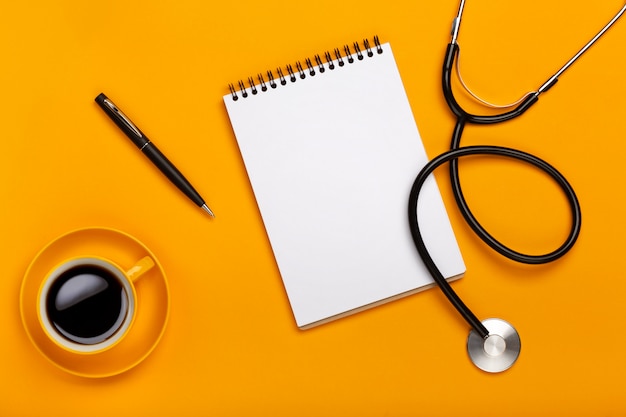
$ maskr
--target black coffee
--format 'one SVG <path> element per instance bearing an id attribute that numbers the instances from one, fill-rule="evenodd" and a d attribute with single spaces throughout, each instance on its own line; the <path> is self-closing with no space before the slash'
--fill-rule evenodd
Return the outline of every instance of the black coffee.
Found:
<path id="1" fill-rule="evenodd" d="M 69 340 L 77 343 L 89 345 L 99 343 L 108 339 L 119 329 L 125 318 L 128 306 L 127 294 L 117 277 L 110 272 L 97 266 L 76 266 L 63 273 L 57 278 L 50 288 L 46 302 L 47 313 L 50 321 L 60 334 Z"/>

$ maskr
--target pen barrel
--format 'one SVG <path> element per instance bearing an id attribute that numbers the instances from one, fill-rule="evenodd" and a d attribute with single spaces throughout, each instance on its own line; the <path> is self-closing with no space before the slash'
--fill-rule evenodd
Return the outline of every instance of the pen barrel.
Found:
<path id="1" fill-rule="evenodd" d="M 142 148 L 142 151 L 158 168 L 161 172 L 189 198 L 197 205 L 201 207 L 205 204 L 204 201 L 199 194 L 181 173 L 155 145 L 149 142 Z"/>
<path id="2" fill-rule="evenodd" d="M 101 93 L 95 99 L 96 102 L 109 117 L 126 135 L 138 148 L 142 149 L 149 141 L 147 137 L 109 100 L 107 96 Z"/>

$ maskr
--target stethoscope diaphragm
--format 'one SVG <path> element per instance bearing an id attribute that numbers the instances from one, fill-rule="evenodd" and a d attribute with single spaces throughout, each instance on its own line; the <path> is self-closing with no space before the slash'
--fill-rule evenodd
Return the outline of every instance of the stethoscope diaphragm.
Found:
<path id="1" fill-rule="evenodd" d="M 508 369 L 514 364 L 518 357 L 521 349 L 521 343 L 519 335 L 513 326 L 503 320 L 495 318 L 491 318 L 481 321 L 490 334 L 486 338 L 482 338 L 475 330 L 472 329 L 468 337 L 467 346 L 469 356 L 472 361 L 477 367 L 486 372 L 492 373 L 496 373 L 504 371 Z"/>

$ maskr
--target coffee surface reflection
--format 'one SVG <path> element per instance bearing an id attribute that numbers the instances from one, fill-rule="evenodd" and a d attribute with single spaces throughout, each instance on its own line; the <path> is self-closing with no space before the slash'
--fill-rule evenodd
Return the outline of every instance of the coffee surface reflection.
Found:
<path id="1" fill-rule="evenodd" d="M 70 341 L 81 344 L 88 345 L 100 343 L 108 339 L 116 333 L 124 321 L 128 310 L 128 296 L 122 284 L 116 276 L 106 269 L 91 265 L 82 265 L 70 269 L 62 273 L 55 281 L 51 287 L 46 300 L 46 309 L 50 321 L 57 331 Z"/>

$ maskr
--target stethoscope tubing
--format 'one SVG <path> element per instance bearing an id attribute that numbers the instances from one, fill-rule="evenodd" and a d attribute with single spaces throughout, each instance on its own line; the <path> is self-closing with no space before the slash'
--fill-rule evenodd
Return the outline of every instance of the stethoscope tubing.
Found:
<path id="1" fill-rule="evenodd" d="M 570 232 L 566 240 L 554 253 L 558 253 L 559 257 L 569 251 L 576 241 L 581 229 L 582 217 L 579 201 L 572 186 L 560 172 L 550 164 L 538 157 L 523 151 L 511 148 L 491 145 L 479 145 L 452 149 L 439 155 L 426 164 L 416 177 L 410 192 L 408 209 L 410 230 L 417 250 L 434 280 L 448 299 L 470 325 L 481 337 L 486 338 L 490 333 L 481 322 L 458 296 L 444 277 L 430 255 L 420 231 L 417 208 L 420 191 L 426 180 L 437 168 L 448 162 L 456 161 L 460 158 L 475 155 L 492 155 L 520 160 L 530 164 L 545 172 L 556 181 L 566 196 L 571 209 L 572 219 L 572 224 Z M 499 250 L 488 242 L 493 249 Z M 542 262 L 527 262 L 531 263 L 544 263 Z M 468 212 L 470 209 L 465 205 Z M 462 213 L 465 208 L 461 208 Z"/>
<path id="2" fill-rule="evenodd" d="M 582 225 L 582 218 L 580 204 L 572 187 L 563 175 L 550 164 L 538 157 L 523 151 L 506 147 L 487 145 L 461 147 L 461 137 L 466 124 L 496 124 L 519 117 L 538 101 L 539 95 L 549 90 L 558 82 L 558 78 L 594 44 L 626 11 L 626 5 L 577 53 L 536 91 L 527 93 L 519 102 L 504 107 L 511 109 L 500 114 L 488 115 L 478 115 L 467 112 L 459 104 L 454 96 L 452 88 L 452 74 L 455 61 L 458 57 L 460 49 L 457 42 L 465 0 L 461 0 L 458 12 L 453 22 L 450 42 L 447 47 L 444 59 L 442 73 L 442 88 L 445 99 L 451 111 L 457 117 L 450 145 L 450 150 L 439 155 L 424 166 L 417 176 L 411 189 L 408 208 L 410 230 L 418 252 L 434 280 L 448 299 L 475 331 L 486 342 L 491 334 L 483 323 L 494 322 L 511 334 L 517 342 L 510 350 L 504 362 L 499 358 L 491 357 L 484 347 L 474 347 L 475 337 L 472 331 L 468 340 L 468 351 L 473 362 L 480 368 L 490 372 L 500 372 L 508 368 L 516 360 L 519 353 L 519 335 L 511 325 L 500 319 L 491 319 L 481 322 L 459 297 L 446 280 L 431 257 L 422 237 L 419 226 L 417 209 L 420 190 L 426 180 L 437 168 L 446 163 L 450 164 L 449 171 L 453 194 L 458 207 L 463 217 L 470 227 L 488 246 L 509 259 L 526 264 L 543 264 L 557 260 L 567 253 L 574 245 L 578 238 Z M 561 246 L 551 252 L 541 255 L 527 255 L 507 247 L 486 231 L 473 214 L 465 198 L 460 182 L 458 159 L 472 155 L 490 155 L 514 159 L 530 164 L 543 171 L 557 183 L 566 196 L 571 212 L 571 226 L 569 234 Z M 468 89 L 470 94 L 484 104 L 491 105 L 477 96 Z M 467 88 L 461 80 L 462 85 Z"/>
<path id="3" fill-rule="evenodd" d="M 461 187 L 457 157 L 450 160 L 450 179 L 456 203 L 465 220 L 475 233 L 488 245 L 502 255 L 517 262 L 536 265 L 548 263 L 559 259 L 573 247 L 580 231 L 581 226 L 580 205 L 572 188 L 558 171 L 544 161 L 524 152 L 509 148 L 507 156 L 524 161 L 548 173 L 563 189 L 568 199 L 572 213 L 572 226 L 568 237 L 560 247 L 549 253 L 540 255 L 527 255 L 507 247 L 492 236 L 480 223 L 473 214 L 466 200 Z M 521 116 L 537 102 L 539 93 L 532 94 L 511 110 L 497 115 L 475 115 L 464 110 L 455 99 L 451 83 L 451 76 L 454 64 L 454 59 L 459 57 L 459 45 L 451 42 L 446 49 L 442 73 L 442 88 L 445 99 L 453 114 L 457 117 L 449 149 L 460 149 L 462 133 L 466 124 L 480 124 L 480 125 L 501 123 Z M 551 85 L 552 87 L 558 80 L 554 79 Z"/>
<path id="4" fill-rule="evenodd" d="M 481 225 L 472 212 L 465 198 L 460 181 L 458 158 L 462 156 L 450 159 L 450 179 L 454 197 L 459 210 L 470 227 L 488 246 L 503 256 L 520 263 L 536 265 L 543 264 L 555 261 L 565 255 L 574 245 L 580 232 L 582 224 L 582 218 L 580 204 L 573 188 L 562 174 L 555 168 L 543 160 L 531 154 L 512 148 L 504 148 L 485 145 L 481 147 L 482 153 L 507 157 L 525 162 L 532 165 L 548 174 L 562 189 L 566 197 L 571 210 L 572 222 L 569 233 L 562 245 L 549 253 L 537 255 L 525 254 L 510 248 L 503 244 L 494 237 Z M 460 139 L 465 123 L 464 119 L 458 119 L 454 130 L 451 149 L 460 149 Z M 498 150 L 495 152 L 487 151 L 494 148 Z"/>
<path id="5" fill-rule="evenodd" d="M 463 120 L 468 123 L 475 124 L 492 124 L 501 123 L 519 117 L 538 101 L 538 93 L 531 94 L 513 109 L 509 111 L 494 115 L 478 115 L 472 114 L 464 110 L 458 103 L 453 93 L 452 86 L 452 77 L 454 61 L 458 56 L 460 48 L 458 44 L 454 43 L 450 43 L 447 47 L 442 70 L 442 88 L 445 99 L 451 111 L 457 118 L 457 120 Z M 551 86 L 552 86 L 558 81 L 555 79 Z"/>
<path id="6" fill-rule="evenodd" d="M 447 47 L 442 70 L 442 87 L 445 99 L 456 119 L 449 150 L 436 157 L 424 166 L 414 181 L 409 198 L 409 223 L 412 236 L 418 252 L 434 280 L 448 299 L 475 331 L 483 338 L 490 336 L 488 330 L 460 298 L 442 275 L 429 253 L 421 235 L 417 212 L 417 204 L 420 191 L 426 179 L 440 166 L 449 162 L 450 178 L 453 194 L 457 205 L 463 217 L 470 227 L 488 246 L 509 259 L 526 264 L 542 264 L 554 261 L 566 254 L 574 245 L 580 233 L 582 225 L 582 215 L 579 201 L 573 188 L 564 176 L 555 168 L 541 158 L 520 150 L 506 147 L 487 145 L 461 147 L 461 138 L 466 124 L 497 124 L 519 117 L 538 101 L 538 93 L 531 94 L 513 109 L 496 115 L 475 115 L 464 110 L 458 103 L 453 93 L 451 80 L 454 61 L 458 56 L 459 45 L 451 42 Z M 510 248 L 500 242 L 483 227 L 473 214 L 465 198 L 460 181 L 458 159 L 472 155 L 490 155 L 515 159 L 530 164 L 543 171 L 557 183 L 566 196 L 571 212 L 571 229 L 565 241 L 555 250 L 546 254 L 536 255 L 525 254 Z M 551 84 L 544 87 L 542 91 L 546 91 L 558 81 L 555 77 Z"/>

